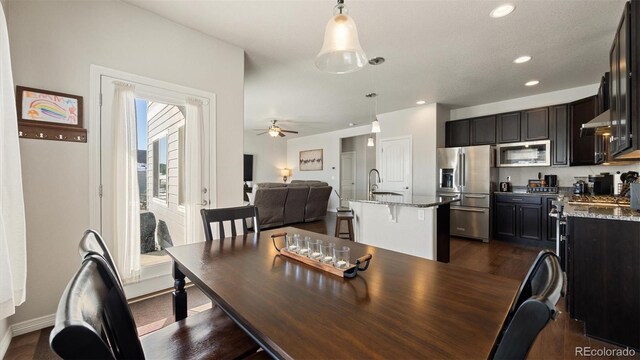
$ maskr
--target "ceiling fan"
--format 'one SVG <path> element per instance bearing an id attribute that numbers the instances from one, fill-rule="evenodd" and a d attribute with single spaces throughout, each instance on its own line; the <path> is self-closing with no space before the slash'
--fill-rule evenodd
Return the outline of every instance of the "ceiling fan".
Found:
<path id="1" fill-rule="evenodd" d="M 272 137 L 276 137 L 278 136 L 283 137 L 287 135 L 284 133 L 289 133 L 298 134 L 298 131 L 286 130 L 285 130 L 281 128 L 276 124 L 278 120 L 272 120 L 272 123 L 270 127 L 265 131 L 257 134 L 258 135 L 268 134 Z"/>

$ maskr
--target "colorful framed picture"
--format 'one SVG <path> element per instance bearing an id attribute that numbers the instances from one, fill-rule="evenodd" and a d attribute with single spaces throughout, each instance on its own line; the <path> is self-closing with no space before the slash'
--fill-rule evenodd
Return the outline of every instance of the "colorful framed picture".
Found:
<path id="1" fill-rule="evenodd" d="M 16 86 L 16 103 L 18 119 L 19 124 L 30 125 L 51 125 L 78 128 L 83 128 L 82 120 L 83 98 L 80 96 L 32 88 Z"/>
<path id="2" fill-rule="evenodd" d="M 323 170 L 323 149 L 318 149 L 314 150 L 300 151 L 299 154 L 299 167 L 300 171 L 318 171 Z"/>

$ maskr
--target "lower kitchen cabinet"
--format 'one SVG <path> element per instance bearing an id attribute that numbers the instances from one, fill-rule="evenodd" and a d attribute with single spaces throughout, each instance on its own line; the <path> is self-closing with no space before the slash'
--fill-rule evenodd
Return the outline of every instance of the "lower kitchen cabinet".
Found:
<path id="1" fill-rule="evenodd" d="M 571 317 L 584 322 L 586 335 L 624 346 L 640 349 L 640 222 L 572 217 L 567 218 L 568 256 L 567 279 L 567 303 Z"/>
<path id="2" fill-rule="evenodd" d="M 494 238 L 499 240 L 541 247 L 550 247 L 546 240 L 548 235 L 547 226 L 547 204 L 546 197 L 531 195 L 523 195 L 503 194 L 495 193 L 494 230 Z"/>

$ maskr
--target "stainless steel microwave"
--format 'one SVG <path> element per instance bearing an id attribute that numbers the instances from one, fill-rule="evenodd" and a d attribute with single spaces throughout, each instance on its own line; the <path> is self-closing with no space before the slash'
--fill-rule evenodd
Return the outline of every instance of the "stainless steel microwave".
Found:
<path id="1" fill-rule="evenodd" d="M 519 167 L 542 166 L 550 166 L 551 156 L 551 144 L 550 140 L 543 140 L 541 141 L 520 142 L 518 143 L 500 144 L 496 146 L 496 155 L 498 167 Z"/>

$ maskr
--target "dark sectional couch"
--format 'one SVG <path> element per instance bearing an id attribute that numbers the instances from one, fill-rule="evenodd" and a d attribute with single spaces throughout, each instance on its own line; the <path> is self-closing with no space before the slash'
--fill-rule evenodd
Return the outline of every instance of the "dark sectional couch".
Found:
<path id="1" fill-rule="evenodd" d="M 290 184 L 276 183 L 265 183 L 257 184 L 255 196 L 254 204 L 258 209 L 260 220 L 260 228 L 267 228 L 302 222 L 309 222 L 323 219 L 326 215 L 328 205 L 328 201 L 332 191 L 332 187 L 325 182 L 315 181 L 293 180 Z"/>

